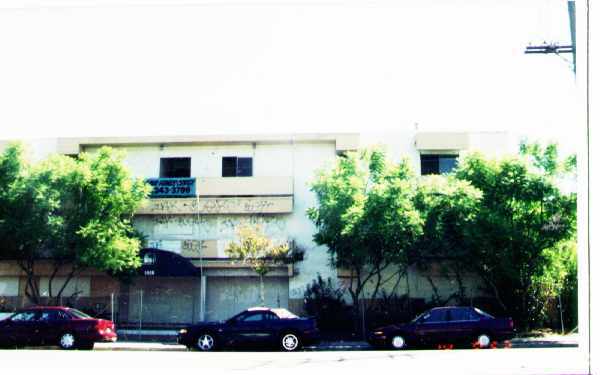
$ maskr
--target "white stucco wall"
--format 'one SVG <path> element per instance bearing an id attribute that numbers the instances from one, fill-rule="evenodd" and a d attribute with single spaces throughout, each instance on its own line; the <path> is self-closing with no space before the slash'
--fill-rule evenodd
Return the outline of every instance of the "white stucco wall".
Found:
<path id="1" fill-rule="evenodd" d="M 305 260 L 297 265 L 297 274 L 289 280 L 290 298 L 301 298 L 305 287 L 319 273 L 325 277 L 336 277 L 335 270 L 330 268 L 326 248 L 317 246 L 312 240 L 315 228 L 311 221 L 306 217 L 306 210 L 317 203 L 314 195 L 309 189 L 309 183 L 313 178 L 317 169 L 322 167 L 325 163 L 334 161 L 336 154 L 334 143 L 273 144 L 213 146 L 166 146 L 161 152 L 158 146 L 123 147 L 127 152 L 126 163 L 134 175 L 141 177 L 153 177 L 158 176 L 159 157 L 184 156 L 192 158 L 192 177 L 221 177 L 221 158 L 225 156 L 253 156 L 253 177 L 272 176 L 293 177 L 294 189 L 294 206 L 292 214 L 229 215 L 225 214 L 205 215 L 145 215 L 136 217 L 135 224 L 148 238 L 148 245 L 176 252 L 181 252 L 181 240 L 191 239 L 198 240 L 216 240 L 219 256 L 224 256 L 224 249 L 229 241 L 234 240 L 236 227 L 244 223 L 257 223 L 262 225 L 267 235 L 277 241 L 294 240 L 297 245 L 305 249 Z"/>
<path id="2" fill-rule="evenodd" d="M 159 177 L 160 167 L 160 158 L 177 157 L 191 157 L 191 177 L 222 177 L 222 158 L 232 156 L 253 158 L 253 177 L 292 176 L 292 149 L 291 145 L 271 144 L 258 144 L 254 147 L 250 144 L 214 145 L 197 145 L 193 146 L 181 145 L 171 145 L 167 144 L 163 146 L 155 145 L 121 146 L 116 147 L 126 152 L 125 162 L 135 176 L 146 178 Z M 100 148 L 96 146 L 85 147 L 86 152 L 95 152 Z M 334 147 L 333 142 L 330 147 Z"/>

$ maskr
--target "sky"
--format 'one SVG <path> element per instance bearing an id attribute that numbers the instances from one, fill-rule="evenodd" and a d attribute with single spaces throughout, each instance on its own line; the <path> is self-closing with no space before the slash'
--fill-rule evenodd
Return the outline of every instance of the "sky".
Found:
<path id="1" fill-rule="evenodd" d="M 165 135 L 292 132 L 386 132 L 417 127 L 421 130 L 504 130 L 536 139 L 555 139 L 567 150 L 577 149 L 584 129 L 577 126 L 577 90 L 569 55 L 525 55 L 526 45 L 547 42 L 571 43 L 566 0 L 473 1 L 300 0 L 3 0 L 0 4 L 0 139 L 78 136 Z"/>

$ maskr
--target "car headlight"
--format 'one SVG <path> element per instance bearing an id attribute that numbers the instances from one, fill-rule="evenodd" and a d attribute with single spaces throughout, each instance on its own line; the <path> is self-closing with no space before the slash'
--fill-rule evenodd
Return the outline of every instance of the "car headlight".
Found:
<path id="1" fill-rule="evenodd" d="M 187 333 L 187 329 L 181 329 L 179 332 L 180 335 L 182 335 Z"/>

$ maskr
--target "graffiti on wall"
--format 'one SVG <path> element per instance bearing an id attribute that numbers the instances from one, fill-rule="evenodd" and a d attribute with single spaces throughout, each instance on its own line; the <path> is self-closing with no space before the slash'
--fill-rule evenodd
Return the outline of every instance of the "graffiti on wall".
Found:
<path id="1" fill-rule="evenodd" d="M 290 195 L 289 197 L 239 197 L 217 198 L 181 198 L 151 199 L 141 208 L 136 213 L 142 215 L 173 214 L 240 214 L 263 213 L 285 213 L 292 212 L 293 199 Z"/>
<path id="2" fill-rule="evenodd" d="M 164 237 L 185 235 L 194 237 L 194 239 L 202 240 L 213 239 L 233 239 L 236 235 L 236 229 L 242 225 L 258 225 L 263 228 L 265 234 L 271 237 L 284 238 L 288 237 L 286 221 L 286 217 L 279 215 L 169 215 L 154 215 L 143 218 L 136 218 L 136 227 L 150 237 Z"/>

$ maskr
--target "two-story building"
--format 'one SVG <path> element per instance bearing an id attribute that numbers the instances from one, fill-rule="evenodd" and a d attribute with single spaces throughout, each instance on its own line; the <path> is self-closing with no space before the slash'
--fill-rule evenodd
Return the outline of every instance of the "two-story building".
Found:
<path id="1" fill-rule="evenodd" d="M 259 224 L 270 238 L 302 251 L 302 258 L 291 264 L 274 267 L 264 279 L 267 305 L 278 306 L 301 312 L 305 288 L 318 274 L 345 283 L 349 275 L 330 266 L 327 249 L 313 242 L 314 226 L 306 215 L 306 210 L 317 203 L 308 185 L 318 169 L 334 162 L 337 155 L 376 143 L 384 144 L 393 160 L 406 155 L 414 160 L 415 170 L 425 175 L 452 171 L 460 152 L 476 149 L 495 154 L 516 151 L 516 145 L 506 133 L 421 133 L 415 131 L 382 135 L 336 134 L 316 134 L 224 136 L 128 137 L 104 138 L 60 138 L 39 143 L 37 159 L 52 151 L 72 156 L 82 152 L 94 152 L 105 145 L 126 151 L 125 163 L 134 176 L 146 179 L 154 188 L 149 200 L 136 214 L 134 225 L 147 237 L 142 255 L 143 268 L 132 283 L 120 283 L 106 275 L 90 270 L 70 282 L 66 295 L 100 308 L 110 303 L 111 313 L 120 324 L 152 326 L 227 318 L 242 309 L 259 303 L 259 284 L 257 275 L 247 266 L 228 259 L 224 248 L 236 237 L 236 228 L 243 223 Z M 0 262 L 0 295 L 23 304 L 24 278 L 14 263 Z M 431 288 L 414 269 L 407 277 L 414 296 L 431 297 Z M 40 268 L 42 294 L 47 284 L 47 271 Z M 454 286 L 442 283 L 440 292 L 450 294 Z"/>

